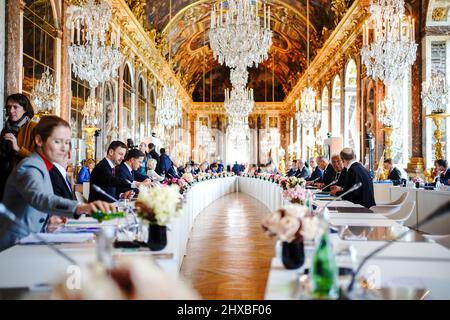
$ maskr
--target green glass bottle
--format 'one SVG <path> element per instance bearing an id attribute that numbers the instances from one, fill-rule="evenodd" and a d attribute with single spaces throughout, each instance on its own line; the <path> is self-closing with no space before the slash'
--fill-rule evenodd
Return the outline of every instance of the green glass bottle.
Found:
<path id="1" fill-rule="evenodd" d="M 97 211 L 91 214 L 92 219 L 93 218 L 99 221 L 100 222 L 115 219 L 121 218 L 125 218 L 126 217 L 124 213 L 125 212 L 106 213 L 101 211 Z"/>
<path id="2" fill-rule="evenodd" d="M 319 299 L 337 299 L 339 294 L 338 271 L 334 254 L 329 241 L 328 231 L 325 231 L 322 235 L 313 257 L 311 274 L 312 288 L 312 297 Z"/>

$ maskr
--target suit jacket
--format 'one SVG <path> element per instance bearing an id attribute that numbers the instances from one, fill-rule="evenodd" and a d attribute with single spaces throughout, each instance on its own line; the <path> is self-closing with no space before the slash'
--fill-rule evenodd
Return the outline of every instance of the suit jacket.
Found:
<path id="1" fill-rule="evenodd" d="M 84 166 L 83 166 L 78 174 L 77 181 L 77 183 L 82 184 L 85 182 L 89 182 L 90 180 L 90 173 L 88 167 Z"/>
<path id="2" fill-rule="evenodd" d="M 13 171 L 9 177 L 5 189 L 4 204 L 11 212 L 15 214 L 18 220 L 27 226 L 33 232 L 40 232 L 45 230 L 46 222 L 49 215 L 57 215 L 69 217 L 73 217 L 77 206 L 77 201 L 65 199 L 54 194 L 51 179 L 46 165 L 41 156 L 37 153 L 32 153 L 29 157 L 25 158 Z M 0 251 L 13 245 L 18 240 L 28 235 L 30 233 L 18 225 L 1 218 L 0 229 Z"/>
<path id="3" fill-rule="evenodd" d="M 155 150 L 153 150 L 149 152 L 149 158 L 155 159 L 157 162 L 155 171 L 159 174 L 161 174 L 161 172 L 159 172 L 159 168 L 160 156 Z"/>
<path id="4" fill-rule="evenodd" d="M 450 168 L 448 168 L 446 172 L 440 175 L 440 181 L 441 183 L 446 185 L 450 185 L 449 181 L 450 179 Z"/>
<path id="5" fill-rule="evenodd" d="M 400 184 L 401 180 L 401 173 L 399 169 L 394 167 L 391 172 L 390 172 L 387 179 L 392 181 L 394 185 L 396 185 Z"/>
<path id="6" fill-rule="evenodd" d="M 125 164 L 126 163 L 122 163 L 118 166 L 117 166 L 115 170 L 116 172 L 115 176 L 118 178 L 121 178 L 130 182 L 131 183 L 135 181 L 141 182 L 150 178 L 146 175 L 142 175 L 139 171 L 132 170 L 130 173 L 130 171 Z M 116 192 L 116 198 L 119 198 L 120 194 L 126 192 L 130 190 L 132 190 L 138 194 L 139 190 L 135 188 L 131 188 L 131 184 L 129 187 L 123 186 L 118 186 Z"/>
<path id="7" fill-rule="evenodd" d="M 350 201 L 354 203 L 359 204 L 367 208 L 369 208 L 376 205 L 374 198 L 374 193 L 373 182 L 368 171 L 359 163 L 355 161 L 347 171 L 345 181 L 343 188 L 343 192 L 345 192 L 351 188 L 355 183 L 362 182 L 362 187 L 346 195 L 343 199 Z"/>
<path id="8" fill-rule="evenodd" d="M 295 175 L 296 171 L 297 170 L 292 168 L 290 169 L 289 169 L 286 175 L 288 176 L 286 177 L 290 177 Z"/>
<path id="9" fill-rule="evenodd" d="M 320 166 L 316 166 L 315 170 L 313 172 L 310 176 L 310 177 L 305 180 L 310 181 L 315 181 L 313 180 L 320 181 L 315 179 L 321 179 L 323 175 L 323 171 L 318 167 Z"/>
<path id="10" fill-rule="evenodd" d="M 319 182 L 324 183 L 326 185 L 330 183 L 334 180 L 336 176 L 336 172 L 331 164 L 328 164 L 324 171 L 323 172 L 321 179 L 319 179 Z"/>
<path id="11" fill-rule="evenodd" d="M 63 177 L 60 171 L 54 166 L 53 166 L 49 172 L 50 177 L 53 188 L 54 194 L 64 198 L 66 199 L 75 200 L 74 195 L 67 185 L 65 178 L 66 177 Z"/>
<path id="12" fill-rule="evenodd" d="M 101 188 L 107 193 L 114 198 L 116 198 L 116 192 L 118 187 L 122 187 L 126 188 L 131 189 L 131 184 L 124 179 L 119 177 L 113 176 L 111 167 L 105 157 L 96 165 L 91 174 L 90 185 L 89 202 L 97 200 L 102 200 L 110 203 L 114 201 L 101 194 L 96 192 L 92 187 L 93 183 Z"/>
<path id="13" fill-rule="evenodd" d="M 170 177 L 175 178 L 179 178 L 178 174 L 176 172 L 173 167 L 173 163 L 169 156 L 166 154 L 162 154 L 161 156 L 160 154 L 159 170 L 158 174 L 162 175 L 163 174 Z"/>
<path id="14" fill-rule="evenodd" d="M 305 165 L 302 169 L 302 170 L 297 169 L 296 174 L 295 172 L 295 177 L 300 178 L 306 179 L 309 178 L 310 174 L 310 172 L 309 170 Z"/>

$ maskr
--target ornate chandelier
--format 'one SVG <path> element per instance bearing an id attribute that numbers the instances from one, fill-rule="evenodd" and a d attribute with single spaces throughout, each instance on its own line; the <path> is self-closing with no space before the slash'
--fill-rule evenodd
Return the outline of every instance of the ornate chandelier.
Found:
<path id="1" fill-rule="evenodd" d="M 405 20 L 404 9 L 404 0 L 372 0 L 370 7 L 370 11 L 371 15 L 368 22 L 363 25 L 363 46 L 361 50 L 361 56 L 363 62 L 367 68 L 367 74 L 374 79 L 378 78 L 388 85 L 403 77 L 404 73 L 414 62 L 416 58 L 417 45 L 414 40 L 415 34 L 414 19 L 409 18 Z M 369 29 L 373 29 L 372 43 L 369 45 Z"/>
<path id="2" fill-rule="evenodd" d="M 162 90 L 156 102 L 156 117 L 158 124 L 163 126 L 169 128 L 176 126 L 180 123 L 182 116 L 182 107 L 181 100 L 177 98 L 176 91 L 170 86 L 165 85 Z"/>
<path id="3" fill-rule="evenodd" d="M 234 88 L 245 88 L 247 84 L 248 80 L 248 76 L 249 74 L 247 68 L 242 66 L 232 69 L 230 69 L 230 79 L 231 83 Z"/>
<path id="4" fill-rule="evenodd" d="M 86 126 L 87 127 L 98 127 L 101 121 L 102 111 L 102 105 L 93 95 L 89 96 L 85 104 L 81 113 L 83 115 L 83 119 Z"/>
<path id="5" fill-rule="evenodd" d="M 53 77 L 49 70 L 48 66 L 45 71 L 42 75 L 42 77 L 37 83 L 31 92 L 31 96 L 34 103 L 38 110 L 38 114 L 47 114 L 52 113 L 52 110 L 56 108 L 59 97 L 59 90 Z"/>
<path id="6" fill-rule="evenodd" d="M 248 125 L 248 117 L 241 117 L 229 117 L 229 123 L 227 129 L 227 135 L 232 144 L 235 149 L 239 149 L 244 147 L 246 143 L 250 136 L 250 129 Z"/>
<path id="7" fill-rule="evenodd" d="M 264 1 L 263 6 L 263 23 L 261 23 L 259 16 L 260 0 L 222 0 L 218 6 L 214 6 L 211 13 L 211 22 L 209 35 L 210 45 L 213 51 L 215 57 L 220 63 L 232 68 L 239 66 L 249 67 L 256 66 L 268 58 L 268 51 L 272 44 L 272 32 L 270 28 L 270 9 Z"/>
<path id="8" fill-rule="evenodd" d="M 314 127 L 319 123 L 320 119 L 320 113 L 316 111 L 316 93 L 314 89 L 310 87 L 309 64 L 310 57 L 309 50 L 309 23 L 307 23 L 307 86 L 303 90 L 301 94 L 301 110 L 299 110 L 299 101 L 296 99 L 297 121 L 308 130 Z M 307 21 L 309 21 L 309 0 L 307 2 Z"/>
<path id="9" fill-rule="evenodd" d="M 231 90 L 225 88 L 225 97 L 224 106 L 227 114 L 232 118 L 247 117 L 253 109 L 254 104 L 253 93 L 253 89 L 239 89 L 234 88 Z"/>
<path id="10" fill-rule="evenodd" d="M 206 125 L 202 124 L 199 124 L 196 131 L 197 143 L 198 146 L 208 146 L 208 145 L 211 141 L 211 136 L 209 130 L 209 129 Z"/>
<path id="11" fill-rule="evenodd" d="M 117 36 L 114 46 L 110 45 L 106 45 L 106 37 L 112 15 L 111 10 L 106 1 L 99 1 L 97 5 L 95 0 L 87 0 L 86 4 L 79 6 L 71 5 L 67 11 L 73 15 L 72 21 L 71 36 L 71 45 L 69 48 L 69 58 L 74 74 L 79 78 L 88 82 L 90 87 L 93 88 L 106 81 L 117 76 L 117 70 L 122 60 L 122 56 L 119 50 L 120 40 L 120 36 Z"/>
<path id="12" fill-rule="evenodd" d="M 446 82 L 445 76 L 442 72 L 437 72 L 432 74 L 430 82 L 422 82 L 422 91 L 421 95 L 423 103 L 424 108 L 428 109 L 433 113 L 445 113 L 446 111 L 448 100 L 448 86 Z"/>

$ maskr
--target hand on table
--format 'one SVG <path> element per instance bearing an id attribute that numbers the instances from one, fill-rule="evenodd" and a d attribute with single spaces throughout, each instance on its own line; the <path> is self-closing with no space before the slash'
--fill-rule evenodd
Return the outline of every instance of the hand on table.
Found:
<path id="1" fill-rule="evenodd" d="M 338 193 L 336 192 L 340 192 L 343 191 L 343 188 L 339 186 L 331 186 L 330 190 L 331 188 L 330 194 L 334 196 Z"/>
<path id="2" fill-rule="evenodd" d="M 110 212 L 115 212 L 116 210 L 113 204 L 107 202 L 101 201 L 96 201 L 85 204 L 79 204 L 77 207 L 76 213 L 79 214 L 86 214 L 88 215 L 95 212 L 100 211 L 107 213 Z"/>
<path id="3" fill-rule="evenodd" d="M 47 231 L 49 232 L 53 232 L 57 230 L 60 226 L 62 226 L 66 224 L 68 220 L 66 217 L 60 216 L 51 216 L 49 219 L 47 227 Z"/>

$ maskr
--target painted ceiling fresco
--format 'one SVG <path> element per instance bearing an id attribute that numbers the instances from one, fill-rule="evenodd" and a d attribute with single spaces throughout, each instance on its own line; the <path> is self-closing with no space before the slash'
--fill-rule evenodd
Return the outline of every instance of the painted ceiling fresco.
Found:
<path id="1" fill-rule="evenodd" d="M 170 13 L 170 0 L 147 0 L 145 8 L 146 14 L 145 26 L 149 29 L 156 30 L 158 44 L 166 58 L 171 61 L 174 72 L 179 75 L 183 85 L 192 96 L 194 101 L 203 101 L 203 95 L 206 101 L 222 102 L 224 97 L 223 90 L 231 87 L 229 79 L 229 69 L 218 64 L 214 59 L 209 44 L 208 34 L 209 30 L 211 6 L 217 1 L 205 0 L 172 0 L 172 9 Z M 306 0 L 268 0 L 271 10 L 271 22 L 273 34 L 273 44 L 269 54 L 269 59 L 255 68 L 249 69 L 249 87 L 254 89 L 256 101 L 272 101 L 272 88 L 274 88 L 274 101 L 282 101 L 299 79 L 306 67 Z M 354 0 L 310 0 L 310 37 L 311 59 L 334 27 L 336 22 L 336 3 L 346 3 L 347 8 Z M 203 85 L 203 73 L 209 84 Z M 207 88 L 204 96 L 202 87 Z M 212 77 L 212 95 L 210 81 Z"/>

